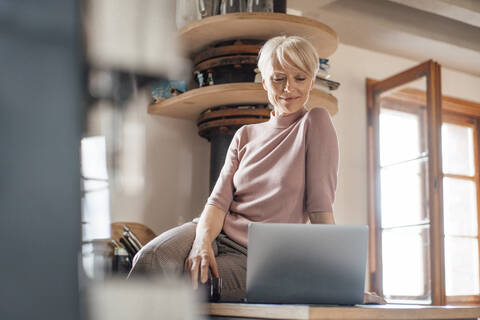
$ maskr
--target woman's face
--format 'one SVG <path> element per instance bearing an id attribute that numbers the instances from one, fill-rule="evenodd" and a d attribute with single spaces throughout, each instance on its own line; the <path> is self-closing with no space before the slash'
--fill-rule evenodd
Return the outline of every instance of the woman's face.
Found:
<path id="1" fill-rule="evenodd" d="M 262 80 L 263 87 L 267 91 L 269 102 L 274 106 L 276 115 L 279 116 L 295 112 L 301 109 L 303 105 L 305 105 L 309 97 L 309 93 L 313 87 L 314 80 L 312 76 L 303 72 L 299 69 L 289 66 L 285 69 L 281 67 L 279 63 L 276 60 L 273 64 L 273 71 L 269 76 Z"/>

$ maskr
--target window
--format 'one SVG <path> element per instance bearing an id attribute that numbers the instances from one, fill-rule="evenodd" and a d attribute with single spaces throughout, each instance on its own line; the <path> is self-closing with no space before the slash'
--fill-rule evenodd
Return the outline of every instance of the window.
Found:
<path id="1" fill-rule="evenodd" d="M 382 278 L 382 293 L 389 301 L 408 302 L 414 300 L 418 303 L 431 304 L 430 262 L 430 252 L 428 244 L 430 240 L 430 215 L 428 203 L 428 153 L 425 128 L 426 108 L 418 105 L 398 100 L 400 91 L 387 91 L 379 97 L 379 145 L 380 211 L 379 228 L 381 240 Z"/>
<path id="2" fill-rule="evenodd" d="M 369 180 L 369 200 L 370 252 L 369 261 L 371 289 L 385 296 L 389 302 L 443 305 L 447 303 L 480 303 L 479 250 L 479 205 L 480 193 L 478 167 L 479 157 L 478 142 L 480 111 L 480 104 L 442 96 L 440 90 L 440 66 L 432 61 L 427 62 L 382 81 L 367 80 Z"/>
<path id="3" fill-rule="evenodd" d="M 478 134 L 478 127 L 476 117 L 459 114 L 453 115 L 445 114 L 443 118 L 442 131 L 443 186 L 444 226 L 445 268 L 445 280 L 447 300 L 451 302 L 465 302 L 478 300 L 480 280 L 479 271 L 479 190 L 478 157 L 479 152 L 477 140 Z"/>
<path id="4" fill-rule="evenodd" d="M 82 199 L 82 255 L 83 269 L 88 276 L 92 278 L 103 276 L 105 265 L 104 256 L 96 257 L 95 254 L 100 248 L 104 249 L 107 245 L 105 241 L 100 241 L 97 245 L 95 241 L 99 239 L 109 239 L 111 235 L 110 232 L 110 214 L 109 191 L 106 157 L 106 144 L 105 137 L 101 136 L 95 136 L 91 137 L 86 137 L 81 140 L 81 178 L 83 194 Z"/>

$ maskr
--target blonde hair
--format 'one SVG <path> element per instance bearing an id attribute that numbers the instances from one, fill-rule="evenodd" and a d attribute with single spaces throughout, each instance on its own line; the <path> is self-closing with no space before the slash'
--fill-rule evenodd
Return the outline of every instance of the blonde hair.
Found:
<path id="1" fill-rule="evenodd" d="M 283 69 L 287 66 L 296 68 L 314 77 L 319 69 L 319 57 L 316 49 L 310 42 L 303 38 L 296 36 L 278 36 L 268 40 L 262 47 L 259 52 L 258 67 L 263 78 L 268 77 L 273 71 L 274 60 L 278 62 Z"/>

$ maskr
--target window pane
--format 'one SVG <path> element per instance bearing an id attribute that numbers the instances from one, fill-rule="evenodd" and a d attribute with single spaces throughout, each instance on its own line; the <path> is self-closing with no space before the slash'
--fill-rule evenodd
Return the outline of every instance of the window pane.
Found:
<path id="1" fill-rule="evenodd" d="M 444 215 L 444 229 L 446 234 L 477 236 L 478 232 L 476 185 L 474 181 L 450 178 L 445 177 L 443 180 Z"/>
<path id="2" fill-rule="evenodd" d="M 475 174 L 474 161 L 473 129 L 469 127 L 447 123 L 443 123 L 442 128 L 442 134 L 443 172 L 446 173 L 472 176 Z"/>
<path id="3" fill-rule="evenodd" d="M 104 136 L 96 136 L 92 137 L 86 137 L 81 140 L 81 173 L 83 177 L 97 179 L 108 179 L 106 159 L 106 141 Z"/>
<path id="4" fill-rule="evenodd" d="M 479 274 L 478 239 L 472 238 L 446 237 L 445 240 L 445 267 L 446 289 L 447 295 L 472 295 L 480 293 L 479 286 Z"/>
<path id="5" fill-rule="evenodd" d="M 383 108 L 381 108 L 380 111 L 379 123 L 380 143 L 380 164 L 381 166 L 406 160 L 413 159 L 419 156 L 421 152 L 420 145 L 419 117 L 414 114 Z"/>
<path id="6" fill-rule="evenodd" d="M 87 192 L 82 200 L 82 221 L 84 224 L 82 230 L 84 242 L 85 241 L 96 239 L 106 239 L 110 238 L 110 215 L 109 190 L 107 189 L 97 191 Z"/>
<path id="7" fill-rule="evenodd" d="M 428 227 L 417 227 L 401 228 L 389 230 L 383 230 L 382 235 L 383 279 L 383 290 L 388 299 L 393 296 L 408 296 L 417 297 L 422 300 L 430 300 L 429 263 L 429 242 Z"/>
<path id="8" fill-rule="evenodd" d="M 98 180 L 82 179 L 83 187 L 84 192 L 98 191 L 106 189 L 109 187 L 107 181 Z"/>
<path id="9" fill-rule="evenodd" d="M 401 164 L 381 168 L 381 221 L 382 227 L 402 226 L 423 223 L 427 218 L 426 206 L 427 202 L 427 194 L 424 190 L 424 183 L 427 170 L 427 163 L 425 158 Z"/>

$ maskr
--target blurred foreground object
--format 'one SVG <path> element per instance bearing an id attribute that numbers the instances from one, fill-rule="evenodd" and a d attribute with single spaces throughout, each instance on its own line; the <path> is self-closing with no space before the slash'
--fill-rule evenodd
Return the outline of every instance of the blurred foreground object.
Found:
<path id="1" fill-rule="evenodd" d="M 199 19 L 200 15 L 199 9 L 198 5 L 201 0 L 196 1 L 188 0 L 176 0 L 176 23 L 177 29 L 181 29 L 185 26 L 194 21 Z M 204 8 L 201 13 L 202 17 L 206 16 L 211 15 L 207 8 Z"/>
<path id="2" fill-rule="evenodd" d="M 113 69 L 153 76 L 162 76 L 172 79 L 180 79 L 188 76 L 190 64 L 188 60 L 183 58 L 177 44 L 176 33 L 175 15 L 170 14 L 175 11 L 175 1 L 142 0 L 134 1 L 100 0 L 86 0 L 85 28 L 87 41 L 87 56 L 90 64 L 100 69 Z"/>
<path id="3" fill-rule="evenodd" d="M 0 167 L 0 248 L 1 253 L 0 272 L 2 276 L 0 294 L 0 320 L 46 319 L 51 320 L 81 320 L 83 311 L 79 296 L 78 265 L 81 246 L 80 165 L 80 141 L 85 110 L 82 101 L 85 88 L 82 76 L 85 66 L 82 55 L 79 1 L 71 0 L 1 0 L 0 5 L 0 97 L 0 144 L 1 148 Z"/>
<path id="4" fill-rule="evenodd" d="M 191 287 L 186 282 L 179 279 L 145 279 L 144 281 L 140 280 L 131 280 L 127 281 L 117 280 L 111 280 L 101 283 L 95 284 L 90 287 L 87 299 L 90 320 L 167 319 L 172 320 L 177 319 L 188 320 L 193 319 L 197 320 L 206 318 L 200 316 L 200 308 L 198 292 L 193 291 Z"/>

